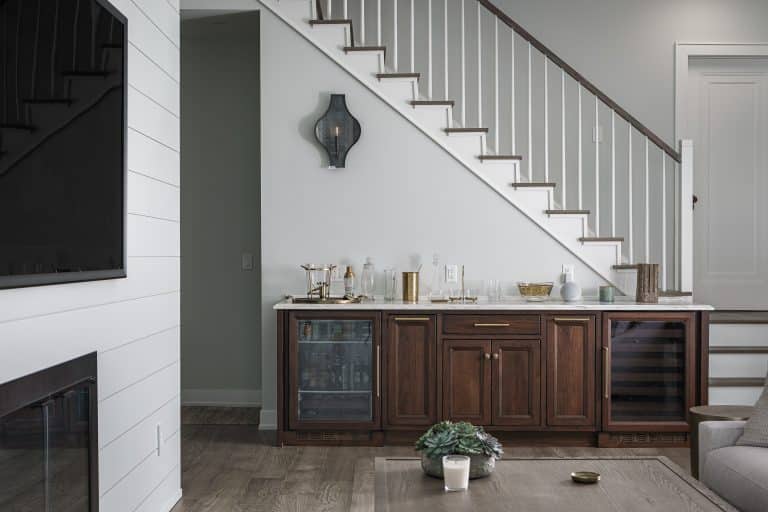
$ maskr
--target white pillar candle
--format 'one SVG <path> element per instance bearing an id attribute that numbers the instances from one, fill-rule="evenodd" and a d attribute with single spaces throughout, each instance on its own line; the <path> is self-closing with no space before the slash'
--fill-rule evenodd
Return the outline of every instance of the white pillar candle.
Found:
<path id="1" fill-rule="evenodd" d="M 443 457 L 444 486 L 446 491 L 462 491 L 468 489 L 470 465 L 470 457 L 461 455 L 448 455 Z"/>

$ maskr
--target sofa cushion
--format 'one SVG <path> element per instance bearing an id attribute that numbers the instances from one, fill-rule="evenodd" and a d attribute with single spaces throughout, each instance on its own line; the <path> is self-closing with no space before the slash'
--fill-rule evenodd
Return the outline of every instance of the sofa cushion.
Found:
<path id="1" fill-rule="evenodd" d="M 737 442 L 737 445 L 750 446 L 768 447 L 768 378 L 767 376 L 766 385 L 760 397 L 756 403 L 754 412 L 745 425 L 744 429 L 744 433 Z"/>
<path id="2" fill-rule="evenodd" d="M 765 512 L 768 508 L 768 449 L 748 446 L 734 446 L 717 449 L 709 453 L 701 470 L 701 480 L 719 495 L 743 512 Z"/>

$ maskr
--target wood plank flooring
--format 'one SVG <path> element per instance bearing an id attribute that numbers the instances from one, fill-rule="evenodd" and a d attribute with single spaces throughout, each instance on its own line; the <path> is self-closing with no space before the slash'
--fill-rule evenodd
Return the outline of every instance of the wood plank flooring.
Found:
<path id="1" fill-rule="evenodd" d="M 413 448 L 407 446 L 385 447 L 274 447 L 270 437 L 253 425 L 183 425 L 182 430 L 182 473 L 183 499 L 171 512 L 373 512 L 374 456 L 414 456 Z M 667 448 L 661 449 L 643 448 L 627 449 L 510 447 L 504 453 L 509 456 L 557 456 L 664 455 L 689 471 L 688 448 Z"/>

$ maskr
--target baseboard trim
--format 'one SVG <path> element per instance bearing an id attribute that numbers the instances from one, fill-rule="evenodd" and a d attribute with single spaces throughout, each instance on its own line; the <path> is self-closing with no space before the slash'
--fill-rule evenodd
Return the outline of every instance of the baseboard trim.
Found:
<path id="1" fill-rule="evenodd" d="M 260 412 L 260 419 L 259 430 L 277 430 L 277 414 L 276 410 L 268 410 L 262 409 Z"/>
<path id="2" fill-rule="evenodd" d="M 169 512 L 181 501 L 183 495 L 183 491 L 180 487 L 168 501 L 165 507 L 162 508 L 162 510 Z"/>
<path id="3" fill-rule="evenodd" d="M 181 393 L 181 400 L 182 406 L 211 406 L 234 407 L 260 407 L 262 402 L 261 390 L 243 389 L 183 389 Z"/>

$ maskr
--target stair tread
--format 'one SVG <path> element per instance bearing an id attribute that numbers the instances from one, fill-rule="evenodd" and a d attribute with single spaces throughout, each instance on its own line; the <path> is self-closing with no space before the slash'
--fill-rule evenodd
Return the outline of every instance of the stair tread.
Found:
<path id="1" fill-rule="evenodd" d="M 346 46 L 342 49 L 346 52 L 362 52 L 377 51 L 381 51 L 386 53 L 386 46 Z"/>
<path id="2" fill-rule="evenodd" d="M 556 183 L 548 182 L 514 182 L 509 185 L 516 188 L 539 188 L 543 187 L 552 188 L 556 187 Z"/>
<path id="3" fill-rule="evenodd" d="M 585 242 L 623 242 L 625 238 L 621 237 L 580 237 L 578 241 Z"/>
<path id="4" fill-rule="evenodd" d="M 446 128 L 445 131 L 447 133 L 486 133 L 490 130 L 487 128 Z"/>
<path id="5" fill-rule="evenodd" d="M 637 264 L 616 264 L 618 265 L 613 265 L 612 268 L 616 270 L 629 270 L 636 269 L 638 268 Z"/>
<path id="6" fill-rule="evenodd" d="M 454 100 L 413 100 L 409 102 L 412 106 L 454 106 L 455 104 Z"/>
<path id="7" fill-rule="evenodd" d="M 313 19 L 309 21 L 310 25 L 324 25 L 345 24 L 351 24 L 353 23 L 351 19 Z"/>
<path id="8" fill-rule="evenodd" d="M 522 160 L 522 155 L 480 155 L 478 157 L 481 161 L 486 160 L 498 160 L 503 161 L 507 160 L 518 161 Z"/>
<path id="9" fill-rule="evenodd" d="M 393 72 L 391 73 L 377 73 L 376 76 L 378 79 L 389 78 L 420 78 L 420 73 Z"/>
<path id="10" fill-rule="evenodd" d="M 579 215 L 590 214 L 590 210 L 567 209 L 559 210 L 549 209 L 544 212 L 550 215 L 574 215 L 578 214 Z"/>
<path id="11" fill-rule="evenodd" d="M 9 129 L 21 130 L 32 131 L 36 131 L 36 126 L 30 124 L 18 123 L 0 123 L 0 128 Z"/>
<path id="12" fill-rule="evenodd" d="M 693 295 L 692 292 L 681 291 L 671 290 L 662 290 L 658 292 L 660 297 L 688 297 Z"/>

